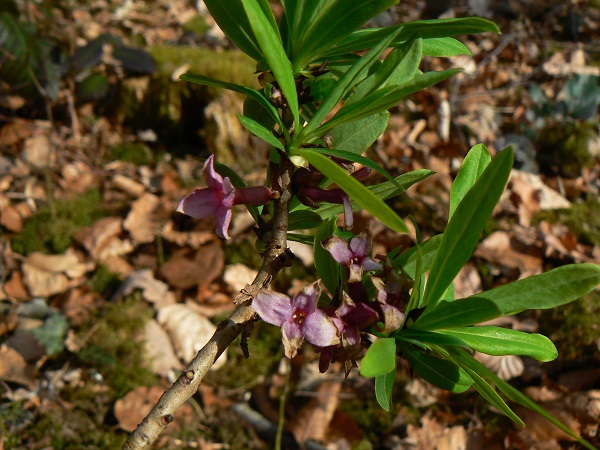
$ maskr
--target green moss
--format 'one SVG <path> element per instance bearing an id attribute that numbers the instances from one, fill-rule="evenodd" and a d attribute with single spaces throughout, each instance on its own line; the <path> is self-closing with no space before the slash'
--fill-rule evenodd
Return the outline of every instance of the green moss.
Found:
<path id="1" fill-rule="evenodd" d="M 132 163 L 137 166 L 146 165 L 152 162 L 152 150 L 145 144 L 137 142 L 124 142 L 111 148 L 108 155 L 107 154 L 109 160 L 119 160 Z"/>
<path id="2" fill-rule="evenodd" d="M 550 337 L 556 343 L 561 359 L 572 360 L 586 357 L 598 359 L 599 353 L 596 343 L 600 337 L 600 325 L 598 321 L 600 314 L 600 293 L 592 292 L 579 300 L 558 308 L 543 312 L 542 328 L 541 333 Z"/>
<path id="3" fill-rule="evenodd" d="M 103 316 L 92 321 L 87 328 L 81 330 L 80 335 L 85 336 L 93 326 L 94 331 L 78 354 L 81 361 L 101 373 L 111 392 L 113 397 L 119 398 L 138 386 L 149 386 L 156 383 L 156 377 L 147 365 L 143 343 L 140 338 L 146 322 L 153 314 L 151 308 L 143 300 L 139 294 L 135 294 L 119 302 L 107 304 Z"/>
<path id="4" fill-rule="evenodd" d="M 581 203 L 573 204 L 571 208 L 545 211 L 541 211 L 536 214 L 533 219 L 533 223 L 536 224 L 543 220 L 547 221 L 553 224 L 558 223 L 566 225 L 579 239 L 582 243 L 590 245 L 600 245 L 600 201 L 597 199 L 589 198 Z"/>
<path id="5" fill-rule="evenodd" d="M 567 177 L 575 177 L 579 176 L 583 167 L 588 167 L 593 163 L 593 159 L 588 149 L 589 143 L 598 136 L 598 129 L 597 124 L 590 122 L 553 122 L 540 131 L 536 143 L 537 151 L 537 160 L 542 170 L 548 172 Z"/>
<path id="6" fill-rule="evenodd" d="M 196 15 L 183 24 L 182 27 L 186 32 L 190 32 L 195 34 L 198 36 L 202 36 L 208 31 L 210 27 L 206 21 L 205 17 L 201 15 Z"/>
<path id="7" fill-rule="evenodd" d="M 91 279 L 89 281 L 89 285 L 91 289 L 95 292 L 102 294 L 113 291 L 115 289 L 122 283 L 118 276 L 110 271 L 107 266 L 103 264 L 99 264 Z"/>
<path id="8" fill-rule="evenodd" d="M 228 361 L 223 367 L 216 371 L 210 371 L 205 378 L 207 384 L 223 389 L 235 389 L 240 388 L 247 389 L 256 383 L 260 377 L 268 376 L 272 374 L 283 355 L 283 349 L 281 339 L 281 329 L 277 327 L 260 322 L 255 325 L 252 335 L 248 343 L 250 358 L 246 359 L 243 355 L 239 344 L 239 340 L 228 348 Z"/>
<path id="9" fill-rule="evenodd" d="M 96 221 L 107 215 L 102 207 L 102 196 L 98 190 L 91 190 L 84 194 L 57 201 L 40 209 L 38 213 L 29 219 L 21 232 L 12 242 L 12 248 L 15 252 L 25 255 L 37 251 L 56 254 L 64 253 L 71 244 L 74 233 L 81 228 L 92 225 Z"/>

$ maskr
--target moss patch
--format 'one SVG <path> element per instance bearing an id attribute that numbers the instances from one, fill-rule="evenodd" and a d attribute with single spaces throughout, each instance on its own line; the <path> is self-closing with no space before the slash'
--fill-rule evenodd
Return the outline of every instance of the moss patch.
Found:
<path id="1" fill-rule="evenodd" d="M 561 223 L 565 225 L 577 236 L 582 243 L 590 245 L 600 245 L 600 200 L 589 198 L 582 203 L 574 204 L 571 208 L 565 209 L 559 209 L 547 211 L 540 211 L 534 216 L 533 223 L 536 224 L 543 220 L 545 220 L 553 224 L 557 223 Z"/>
<path id="2" fill-rule="evenodd" d="M 63 254 L 71 244 L 74 233 L 81 228 L 92 225 L 96 221 L 107 215 L 102 206 L 102 194 L 97 190 L 91 190 L 84 194 L 57 201 L 40 209 L 38 213 L 29 219 L 21 232 L 12 242 L 12 248 L 15 252 L 25 255 L 36 251 L 54 254 Z"/>

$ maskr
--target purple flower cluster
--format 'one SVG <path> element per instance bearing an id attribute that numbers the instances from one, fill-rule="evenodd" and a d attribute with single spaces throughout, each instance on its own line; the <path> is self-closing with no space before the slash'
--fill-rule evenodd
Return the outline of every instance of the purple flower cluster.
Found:
<path id="1" fill-rule="evenodd" d="M 319 369 L 324 372 L 332 361 L 343 361 L 347 375 L 351 368 L 356 366 L 355 359 L 359 356 L 361 349 L 361 331 L 366 331 L 373 325 L 379 331 L 390 332 L 400 328 L 404 318 L 401 309 L 409 290 L 399 282 L 400 278 L 392 270 L 368 256 L 371 248 L 370 240 L 364 233 L 353 238 L 349 242 L 339 237 L 334 236 L 322 242 L 323 247 L 328 250 L 336 262 L 346 267 L 348 271 L 347 290 L 337 295 L 326 306 L 318 307 L 321 291 L 318 281 L 310 285 L 293 298 L 282 294 L 266 290 L 260 291 L 253 300 L 253 306 L 258 315 L 267 323 L 282 327 L 282 337 L 286 355 L 290 358 L 296 355 L 304 340 L 312 344 L 320 355 Z M 364 272 L 378 271 L 384 272 L 383 277 L 370 277 L 378 295 L 372 301 L 362 283 Z M 383 279 L 392 280 L 387 286 Z"/>
<path id="2" fill-rule="evenodd" d="M 216 234 L 223 239 L 229 239 L 228 231 L 232 217 L 232 207 L 237 204 L 247 204 L 255 206 L 263 205 L 271 201 L 275 195 L 272 190 L 264 186 L 241 188 L 234 187 L 228 177 L 223 178 L 214 168 L 214 154 L 206 160 L 203 171 L 208 187 L 201 189 L 196 189 L 180 201 L 177 207 L 177 211 L 195 218 L 204 218 L 214 216 L 216 223 Z"/>

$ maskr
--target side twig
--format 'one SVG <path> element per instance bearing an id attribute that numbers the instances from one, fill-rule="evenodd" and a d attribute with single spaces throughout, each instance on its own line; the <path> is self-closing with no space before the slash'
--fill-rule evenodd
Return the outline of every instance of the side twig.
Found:
<path id="1" fill-rule="evenodd" d="M 233 301 L 238 305 L 232 314 L 220 324 L 210 340 L 199 352 L 170 388 L 161 397 L 157 403 L 146 417 L 131 434 L 123 446 L 123 450 L 143 449 L 151 446 L 166 426 L 174 420 L 174 414 L 197 390 L 203 378 L 218 358 L 245 328 L 254 321 L 255 313 L 249 302 L 257 291 L 268 286 L 275 277 L 289 262 L 289 256 L 287 252 L 287 236 L 289 203 L 292 197 L 291 184 L 294 167 L 286 157 L 282 155 L 280 164 L 272 168 L 272 187 L 279 192 L 280 196 L 275 202 L 273 224 L 261 268 L 253 283 L 241 291 Z"/>

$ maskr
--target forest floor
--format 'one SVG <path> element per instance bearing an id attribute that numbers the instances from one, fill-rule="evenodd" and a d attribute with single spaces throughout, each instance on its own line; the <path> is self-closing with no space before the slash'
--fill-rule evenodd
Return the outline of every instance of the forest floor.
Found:
<path id="1" fill-rule="evenodd" d="M 206 12 L 187 0 L 92 0 L 78 3 L 60 1 L 23 3 L 27 10 L 16 10 L 10 1 L 1 4 L 0 49 L 5 54 L 23 52 L 21 37 L 28 37 L 29 70 L 0 68 L 0 449 L 113 449 L 119 446 L 232 308 L 231 298 L 252 279 L 259 264 L 251 218 L 236 209 L 229 242 L 216 238 L 212 220 L 193 220 L 174 211 L 180 198 L 204 183 L 201 164 L 210 153 L 236 170 L 251 185 L 263 183 L 266 148 L 246 132 L 234 115 L 241 111 L 242 99 L 232 94 L 177 81 L 186 70 L 240 83 L 253 83 L 254 64 L 227 42 Z M 484 142 L 493 153 L 512 143 L 516 149 L 516 165 L 507 188 L 472 259 L 454 282 L 457 298 L 573 262 L 600 262 L 600 8 L 597 1 L 534 1 L 428 2 L 409 0 L 378 19 L 385 24 L 436 17 L 430 5 L 448 3 L 444 18 L 481 14 L 499 23 L 502 35 L 460 36 L 474 57 L 426 58 L 424 70 L 461 67 L 466 70 L 446 82 L 410 97 L 391 112 L 390 126 L 369 153 L 393 175 L 423 167 L 437 173 L 415 186 L 391 205 L 404 217 L 412 214 L 425 239 L 442 231 L 448 215 L 449 188 L 464 155 L 475 143 Z M 528 425 L 522 430 L 489 406 L 475 393 L 453 395 L 425 383 L 400 364 L 391 414 L 377 407 L 372 382 L 353 371 L 346 381 L 341 368 L 319 375 L 316 356 L 309 350 L 291 361 L 284 359 L 279 329 L 258 323 L 249 342 L 250 358 L 245 360 L 239 345 L 233 345 L 163 435 L 155 448 L 272 449 L 282 406 L 285 412 L 284 448 L 371 449 L 578 449 L 570 439 L 530 411 L 515 409 Z M 512 316 L 500 325 L 550 336 L 559 350 L 558 360 L 544 364 L 515 357 L 485 362 L 591 442 L 600 447 L 600 294 L 596 292 L 557 310 Z M 292 248 L 298 259 L 274 284 L 280 292 L 295 291 L 315 278 L 311 252 L 298 244 Z M 399 236 L 361 212 L 354 220 L 373 234 L 375 255 L 414 243 L 414 236 Z"/>

